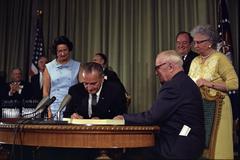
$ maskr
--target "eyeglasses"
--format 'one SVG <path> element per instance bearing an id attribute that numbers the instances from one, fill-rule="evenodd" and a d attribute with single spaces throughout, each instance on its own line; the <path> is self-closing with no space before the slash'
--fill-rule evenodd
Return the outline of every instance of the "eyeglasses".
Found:
<path id="1" fill-rule="evenodd" d="M 193 45 L 198 44 L 199 44 L 203 43 L 210 40 L 208 39 L 204 40 L 198 41 L 193 41 Z"/>
<path id="2" fill-rule="evenodd" d="M 156 71 L 162 66 L 166 64 L 167 63 L 163 63 L 161 64 L 160 64 L 156 66 L 155 67 L 155 71 Z"/>
<path id="3" fill-rule="evenodd" d="M 185 41 L 182 42 L 178 41 L 176 43 L 177 46 L 183 45 L 184 46 L 191 44 L 189 42 Z"/>

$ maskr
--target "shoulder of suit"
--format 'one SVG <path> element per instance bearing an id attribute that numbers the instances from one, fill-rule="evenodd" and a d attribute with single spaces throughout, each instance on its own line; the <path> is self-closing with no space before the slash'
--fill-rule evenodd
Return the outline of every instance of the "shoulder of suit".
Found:
<path id="1" fill-rule="evenodd" d="M 69 91 L 68 91 L 70 95 L 73 94 L 77 92 L 77 94 L 80 94 L 85 93 L 83 94 L 87 93 L 87 92 L 84 87 L 83 83 L 78 83 L 74 85 L 69 88 Z"/>
<path id="2" fill-rule="evenodd" d="M 189 53 L 189 55 L 193 56 L 194 57 L 198 56 L 199 54 L 191 50 Z"/>
<path id="3" fill-rule="evenodd" d="M 40 75 L 40 73 L 34 75 L 30 78 L 33 79 L 38 78 Z"/>
<path id="4" fill-rule="evenodd" d="M 107 68 L 107 70 L 106 68 L 104 73 L 107 74 L 116 75 L 118 74 L 114 71 Z"/>
<path id="5" fill-rule="evenodd" d="M 116 81 L 111 81 L 105 80 L 103 84 L 103 88 L 106 89 L 108 89 L 112 91 L 114 90 L 115 91 L 119 91 L 117 90 L 121 91 L 122 88 L 121 87 L 120 83 Z"/>

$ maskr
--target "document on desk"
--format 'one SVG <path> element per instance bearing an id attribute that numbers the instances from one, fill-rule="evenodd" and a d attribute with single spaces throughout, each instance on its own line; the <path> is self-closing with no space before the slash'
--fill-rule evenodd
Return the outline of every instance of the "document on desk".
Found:
<path id="1" fill-rule="evenodd" d="M 63 121 L 67 121 L 69 124 L 73 124 L 88 125 L 124 125 L 124 120 L 120 120 L 108 119 L 75 119 L 67 118 L 63 118 Z"/>

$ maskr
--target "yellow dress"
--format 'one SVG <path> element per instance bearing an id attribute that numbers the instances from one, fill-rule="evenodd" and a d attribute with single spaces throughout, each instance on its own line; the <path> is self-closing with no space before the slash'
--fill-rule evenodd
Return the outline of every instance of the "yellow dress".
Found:
<path id="1" fill-rule="evenodd" d="M 226 86 L 228 90 L 234 90 L 238 89 L 238 78 L 233 66 L 229 60 L 225 55 L 217 51 L 213 53 L 203 62 L 201 57 L 199 56 L 197 57 L 192 61 L 188 75 L 196 82 L 199 78 L 203 78 L 209 81 L 214 82 L 225 82 Z M 230 99 L 226 93 L 222 92 L 225 96 L 224 101 L 223 99 L 223 104 L 220 122 L 219 124 L 219 128 L 216 140 L 215 159 L 232 159 L 234 158 L 233 147 L 233 131 L 232 124 L 233 126 L 232 109 Z M 217 91 L 211 88 L 210 93 L 214 95 Z"/>

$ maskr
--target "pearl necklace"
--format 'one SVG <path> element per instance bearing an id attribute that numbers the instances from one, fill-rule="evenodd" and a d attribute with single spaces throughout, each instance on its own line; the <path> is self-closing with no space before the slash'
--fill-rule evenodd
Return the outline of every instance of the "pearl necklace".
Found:
<path id="1" fill-rule="evenodd" d="M 202 59 L 207 59 L 211 54 L 205 56 L 201 56 Z"/>

